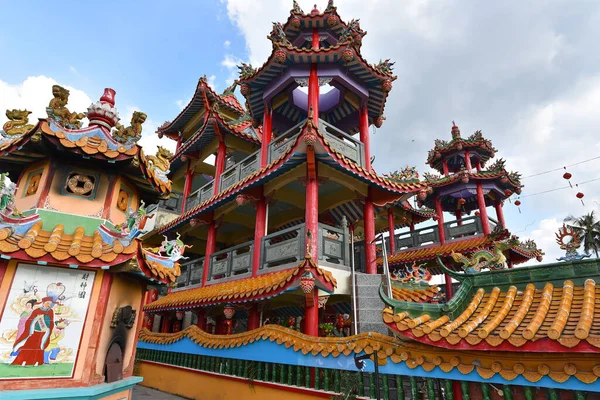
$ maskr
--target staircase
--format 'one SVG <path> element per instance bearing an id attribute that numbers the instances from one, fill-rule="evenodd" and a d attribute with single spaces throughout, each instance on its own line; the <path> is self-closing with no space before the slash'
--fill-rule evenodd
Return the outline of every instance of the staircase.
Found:
<path id="1" fill-rule="evenodd" d="M 356 279 L 357 301 L 357 310 L 358 328 L 360 333 L 367 332 L 377 332 L 386 335 L 391 336 L 389 329 L 383 322 L 381 313 L 385 305 L 382 301 L 379 295 L 379 289 L 383 275 L 376 275 L 360 273 L 356 272 Z"/>

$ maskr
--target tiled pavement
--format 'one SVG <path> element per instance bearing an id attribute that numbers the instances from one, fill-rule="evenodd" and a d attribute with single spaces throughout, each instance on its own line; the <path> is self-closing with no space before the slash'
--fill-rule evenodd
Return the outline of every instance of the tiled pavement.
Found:
<path id="1" fill-rule="evenodd" d="M 155 389 L 150 388 L 138 385 L 136 385 L 133 390 L 133 395 L 132 399 L 135 400 L 182 400 L 186 398 L 174 395 L 159 391 Z"/>

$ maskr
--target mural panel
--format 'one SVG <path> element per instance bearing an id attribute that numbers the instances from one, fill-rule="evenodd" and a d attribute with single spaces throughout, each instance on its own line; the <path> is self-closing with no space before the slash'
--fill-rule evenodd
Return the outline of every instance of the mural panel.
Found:
<path id="1" fill-rule="evenodd" d="M 95 276 L 95 272 L 26 264 L 19 264 L 17 269 L 0 322 L 0 379 L 72 377 Z"/>

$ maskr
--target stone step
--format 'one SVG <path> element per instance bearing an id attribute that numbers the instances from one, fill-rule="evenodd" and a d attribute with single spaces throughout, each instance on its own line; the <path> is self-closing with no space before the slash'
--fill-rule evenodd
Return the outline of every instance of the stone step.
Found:
<path id="1" fill-rule="evenodd" d="M 358 319 L 359 323 L 382 323 L 382 317 L 381 310 L 365 310 L 366 312 L 362 312 L 358 314 Z"/>
<path id="2" fill-rule="evenodd" d="M 358 305 L 358 310 L 365 309 L 379 309 L 381 312 L 385 306 L 384 304 L 379 297 L 375 298 L 360 298 L 357 303 Z"/>
<path id="3" fill-rule="evenodd" d="M 359 324 L 359 330 L 361 333 L 368 332 L 376 332 L 385 335 L 390 336 L 389 328 L 384 324 L 382 323 L 378 324 L 372 323 L 366 323 L 364 324 Z"/>
<path id="4" fill-rule="evenodd" d="M 379 286 L 361 286 L 357 287 L 357 295 L 359 298 L 363 296 L 370 297 L 375 297 L 375 296 L 379 297 Z"/>
<path id="5" fill-rule="evenodd" d="M 356 281 L 358 285 L 378 285 L 381 283 L 383 275 L 373 274 L 367 274 L 357 273 L 356 276 Z"/>

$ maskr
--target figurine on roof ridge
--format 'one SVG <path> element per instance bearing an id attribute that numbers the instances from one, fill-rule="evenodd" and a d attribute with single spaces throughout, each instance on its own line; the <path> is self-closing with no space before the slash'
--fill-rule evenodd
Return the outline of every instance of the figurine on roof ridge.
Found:
<path id="1" fill-rule="evenodd" d="M 54 97 L 49 103 L 49 106 L 46 108 L 48 117 L 53 118 L 62 125 L 70 129 L 80 129 L 82 124 L 81 120 L 86 116 L 82 113 L 70 112 L 67 107 L 70 91 L 58 85 L 52 85 L 52 93 Z"/>
<path id="2" fill-rule="evenodd" d="M 475 273 L 488 268 L 491 270 L 499 270 L 505 268 L 507 259 L 503 252 L 518 245 L 520 242 L 516 236 L 512 235 L 511 237 L 501 241 L 495 242 L 492 250 L 482 249 L 474 252 L 470 257 L 453 251 L 451 256 L 455 262 L 461 263 L 465 272 L 470 273 Z"/>
<path id="3" fill-rule="evenodd" d="M 8 179 L 8 173 L 2 173 L 0 176 L 0 214 L 8 217 L 21 216 L 23 214 L 19 212 L 15 206 L 15 195 L 17 188 L 16 184 Z"/>
<path id="4" fill-rule="evenodd" d="M 145 113 L 138 111 L 134 111 L 130 123 L 131 125 L 126 128 L 122 125 L 118 123 L 116 124 L 112 133 L 113 138 L 120 143 L 129 143 L 127 144 L 138 142 L 142 135 L 142 124 L 146 121 L 147 117 Z"/>
<path id="5" fill-rule="evenodd" d="M 256 68 L 253 68 L 251 64 L 247 64 L 242 62 L 238 67 L 239 71 L 239 75 L 241 79 L 246 79 L 252 76 L 256 73 Z"/>
<path id="6" fill-rule="evenodd" d="M 14 109 L 12 110 L 6 110 L 6 116 L 8 120 L 3 126 L 3 130 L 2 134 L 4 137 L 20 135 L 27 133 L 33 129 L 34 125 L 28 124 L 29 120 L 28 116 L 31 114 L 31 111 Z"/>
<path id="7" fill-rule="evenodd" d="M 556 242 L 559 244 L 560 248 L 566 252 L 565 256 L 556 259 L 559 261 L 570 261 L 579 260 L 590 257 L 592 255 L 587 253 L 581 254 L 577 251 L 581 246 L 581 234 L 577 232 L 574 227 L 563 224 L 556 234 Z"/>
<path id="8" fill-rule="evenodd" d="M 388 179 L 396 182 L 398 181 L 415 180 L 419 180 L 419 174 L 415 166 L 411 167 L 407 165 L 406 167 L 399 171 L 397 170 L 392 172 L 388 174 L 383 175 Z"/>
<path id="9" fill-rule="evenodd" d="M 292 46 L 291 42 L 288 40 L 284 30 L 282 24 L 278 22 L 273 22 L 272 25 L 273 27 L 271 33 L 266 37 L 270 40 L 275 44 L 287 46 Z"/>

